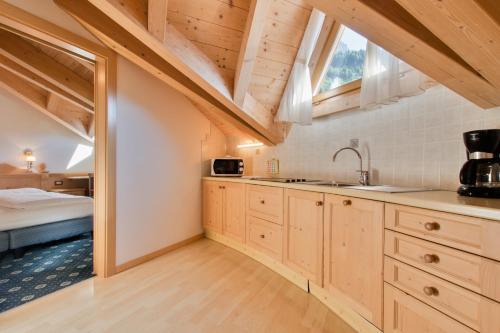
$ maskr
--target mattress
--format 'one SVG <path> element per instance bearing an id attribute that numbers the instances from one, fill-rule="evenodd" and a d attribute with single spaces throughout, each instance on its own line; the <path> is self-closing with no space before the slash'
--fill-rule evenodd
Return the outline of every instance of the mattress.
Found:
<path id="1" fill-rule="evenodd" d="M 37 206 L 23 209 L 9 208 L 0 206 L 0 231 L 10 230 L 61 221 L 89 216 L 93 216 L 93 199 L 87 197 L 86 200 L 81 200 L 75 201 L 73 200 L 63 201 L 56 205 L 53 203 L 47 206 Z"/>

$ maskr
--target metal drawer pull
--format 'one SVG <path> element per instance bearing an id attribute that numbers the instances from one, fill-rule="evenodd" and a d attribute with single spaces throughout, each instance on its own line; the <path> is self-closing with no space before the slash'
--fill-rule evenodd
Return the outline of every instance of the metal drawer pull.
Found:
<path id="1" fill-rule="evenodd" d="M 350 200 L 343 200 L 343 204 L 344 206 L 348 206 L 352 204 L 352 201 Z"/>
<path id="2" fill-rule="evenodd" d="M 264 236 L 266 235 L 262 234 L 261 233 L 260 238 L 264 239 L 266 237 Z"/>
<path id="3" fill-rule="evenodd" d="M 316 201 L 316 206 L 318 206 L 318 207 L 323 205 L 323 202 L 321 201 Z"/>
<path id="4" fill-rule="evenodd" d="M 261 200 L 260 202 L 261 204 L 265 204 L 265 200 Z"/>
<path id="5" fill-rule="evenodd" d="M 425 254 L 423 257 L 423 261 L 426 263 L 435 263 L 439 262 L 439 257 L 437 255 L 433 254 Z"/>
<path id="6" fill-rule="evenodd" d="M 438 296 L 439 294 L 439 290 L 437 288 L 433 287 L 426 286 L 423 288 L 423 292 L 428 296 Z"/>
<path id="7" fill-rule="evenodd" d="M 441 229 L 439 223 L 435 222 L 428 222 L 424 224 L 425 229 L 429 231 L 433 231 Z"/>

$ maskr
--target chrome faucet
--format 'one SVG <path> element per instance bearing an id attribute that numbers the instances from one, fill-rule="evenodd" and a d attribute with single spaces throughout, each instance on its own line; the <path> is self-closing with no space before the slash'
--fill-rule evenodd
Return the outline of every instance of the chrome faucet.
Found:
<path id="1" fill-rule="evenodd" d="M 360 169 L 355 171 L 360 172 L 359 180 L 359 183 L 364 186 L 370 185 L 369 184 L 369 172 L 363 170 L 362 157 L 358 150 L 355 149 L 350 147 L 345 147 L 336 151 L 333 156 L 332 161 L 335 162 L 337 155 L 341 152 L 345 150 L 350 150 L 354 152 L 356 154 L 360 161 Z"/>

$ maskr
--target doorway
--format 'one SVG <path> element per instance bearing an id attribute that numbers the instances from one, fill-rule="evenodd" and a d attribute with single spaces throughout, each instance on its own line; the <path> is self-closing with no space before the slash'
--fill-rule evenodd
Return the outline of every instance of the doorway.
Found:
<path id="1" fill-rule="evenodd" d="M 86 195 L 91 197 L 91 191 L 94 192 L 93 208 L 93 217 L 90 223 L 92 231 L 82 232 L 75 236 L 57 240 L 50 240 L 49 248 L 37 253 L 39 244 L 23 249 L 24 253 L 12 252 L 8 255 L 17 256 L 12 263 L 21 262 L 25 255 L 34 255 L 34 257 L 42 257 L 43 252 L 60 249 L 62 243 L 68 249 L 77 248 L 78 252 L 86 253 L 86 249 L 93 244 L 93 251 L 84 259 L 91 260 L 93 271 L 98 278 L 109 277 L 115 273 L 115 104 L 116 82 L 116 54 L 105 47 L 100 46 L 9 4 L 0 1 L 0 33 L 19 38 L 33 45 L 38 45 L 49 53 L 62 54 L 89 68 L 93 68 L 93 83 L 92 100 L 86 100 L 81 106 L 92 109 L 92 121 L 85 124 L 80 128 L 72 121 L 54 111 L 64 123 L 72 125 L 71 129 L 93 140 L 94 172 L 80 178 L 89 183 Z M 40 89 L 43 84 L 51 84 L 49 91 L 55 96 L 53 100 L 67 102 L 75 104 L 74 94 L 69 93 L 65 96 L 62 88 L 53 80 L 41 81 L 37 78 L 24 73 L 35 90 Z M 13 74 L 17 77 L 23 74 L 21 68 L 14 74 L 12 70 L 1 72 Z M 88 152 L 74 150 L 77 160 L 80 153 L 84 155 Z M 54 254 L 61 257 L 70 251 Z M 48 96 L 47 105 L 54 102 Z M 74 226 L 78 228 L 85 224 L 83 220 L 80 226 Z M 12 238 L 8 236 L 9 247 Z"/>

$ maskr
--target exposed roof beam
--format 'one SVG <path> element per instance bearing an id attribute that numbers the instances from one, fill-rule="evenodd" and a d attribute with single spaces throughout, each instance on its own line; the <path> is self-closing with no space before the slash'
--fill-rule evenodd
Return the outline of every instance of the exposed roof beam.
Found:
<path id="1" fill-rule="evenodd" d="M 8 58 L 0 54 L 0 67 L 1 67 L 34 84 L 53 93 L 83 109 L 91 113 L 95 112 L 94 111 L 93 107 L 83 101 L 68 93 L 64 90 L 55 85 L 51 82 L 42 77 Z"/>
<path id="2" fill-rule="evenodd" d="M 234 86 L 234 101 L 238 106 L 243 106 L 246 94 L 249 88 L 256 56 L 259 50 L 260 41 L 264 29 L 266 18 L 270 5 L 270 0 L 252 0 L 242 40 L 241 48 L 238 57 L 235 75 Z"/>
<path id="3" fill-rule="evenodd" d="M 57 109 L 54 104 L 54 100 L 51 101 L 48 97 L 47 92 L 18 77 L 14 74 L 0 67 L 0 87 L 7 91 L 57 122 L 76 134 L 88 141 L 93 142 L 91 138 L 87 133 L 85 129 L 91 127 L 87 121 L 91 121 L 92 115 L 82 109 L 80 113 L 66 114 Z"/>
<path id="4" fill-rule="evenodd" d="M 469 65 L 396 2 L 391 0 L 305 0 L 310 4 L 338 20 L 343 24 L 358 32 L 404 61 L 481 107 L 488 108 L 500 105 L 500 92 L 482 77 Z"/>
<path id="5" fill-rule="evenodd" d="M 167 14 L 168 0 L 148 0 L 148 28 L 149 32 L 153 34 L 157 39 L 163 42 L 165 39 L 165 33 L 167 21 Z"/>
<path id="6" fill-rule="evenodd" d="M 482 5 L 489 1 L 468 1 L 404 0 L 395 0 L 420 22 L 458 54 L 478 72 L 496 87 L 500 89 L 500 15 Z"/>
<path id="7" fill-rule="evenodd" d="M 11 33 L 4 30 L 0 30 L 0 54 L 14 61 L 63 90 L 86 103 L 93 106 L 94 102 L 93 98 L 94 92 L 93 83 L 85 80 L 70 70 L 39 50 L 31 44 L 21 38 L 17 35 Z"/>
<path id="8" fill-rule="evenodd" d="M 232 96 L 221 88 L 206 80 L 206 73 L 200 70 L 209 68 L 200 64 L 195 68 L 185 63 L 190 54 L 181 55 L 171 50 L 175 47 L 179 50 L 190 42 L 186 39 L 171 41 L 171 48 L 166 47 L 149 33 L 145 28 L 107 1 L 103 0 L 80 1 L 76 0 L 55 0 L 55 2 L 73 16 L 86 28 L 104 43 L 128 59 L 159 78 L 197 103 L 217 108 L 221 113 L 225 113 L 236 122 L 240 122 L 245 129 L 246 133 L 268 144 L 275 144 L 281 142 L 283 138 L 275 128 L 266 128 L 245 112 L 232 101 Z"/>

